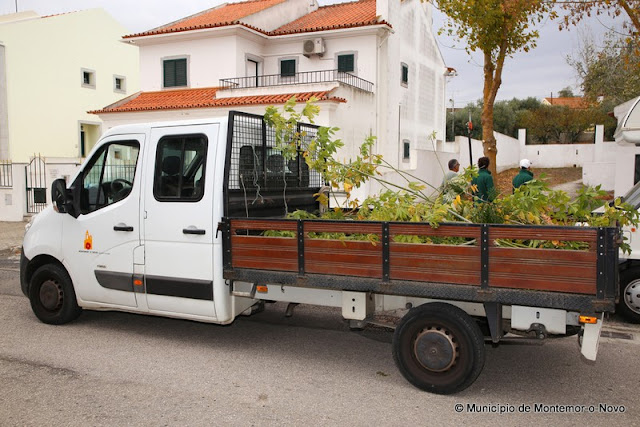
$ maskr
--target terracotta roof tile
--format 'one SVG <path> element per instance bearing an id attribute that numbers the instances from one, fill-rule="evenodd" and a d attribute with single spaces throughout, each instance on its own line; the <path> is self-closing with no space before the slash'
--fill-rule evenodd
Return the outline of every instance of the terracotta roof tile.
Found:
<path id="1" fill-rule="evenodd" d="M 390 25 L 386 21 L 378 20 L 376 13 L 376 0 L 362 0 L 346 3 L 323 6 L 312 12 L 273 31 L 268 32 L 241 22 L 241 19 L 281 3 L 287 0 L 254 0 L 252 1 L 225 4 L 188 17 L 175 22 L 145 32 L 124 36 L 123 38 L 129 38 L 226 26 L 235 25 L 241 25 L 271 36 L 354 27 L 382 24 Z"/>
<path id="2" fill-rule="evenodd" d="M 558 97 L 554 98 L 544 98 L 550 105 L 555 106 L 565 106 L 574 109 L 584 109 L 590 106 L 587 100 L 581 97 Z"/>
<path id="3" fill-rule="evenodd" d="M 213 88 L 181 89 L 152 92 L 142 92 L 101 109 L 88 112 L 94 114 L 123 112 L 206 108 L 210 108 L 247 105 L 260 105 L 283 104 L 295 95 L 297 102 L 305 102 L 314 97 L 322 101 L 346 102 L 345 98 L 331 97 L 331 91 L 309 92 L 300 93 L 233 97 L 227 98 L 216 98 L 216 93 L 220 88 L 212 87 Z"/>
<path id="4" fill-rule="evenodd" d="M 145 32 L 124 36 L 126 38 L 168 33 L 185 31 L 231 25 L 240 23 L 239 20 L 253 14 L 285 1 L 286 0 L 255 0 L 244 2 L 223 4 L 223 5 L 210 9 L 169 24 Z"/>
<path id="5" fill-rule="evenodd" d="M 305 32 L 370 25 L 385 23 L 383 20 L 379 22 L 376 13 L 376 0 L 361 0 L 354 2 L 330 5 L 321 7 L 317 10 L 279 28 L 270 33 L 270 35 L 278 35 Z"/>

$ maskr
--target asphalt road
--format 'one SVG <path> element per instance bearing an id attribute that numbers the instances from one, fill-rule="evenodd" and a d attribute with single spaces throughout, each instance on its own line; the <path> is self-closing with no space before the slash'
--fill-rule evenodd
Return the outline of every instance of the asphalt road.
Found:
<path id="1" fill-rule="evenodd" d="M 611 331 L 633 339 L 602 338 L 598 361 L 590 364 L 580 359 L 575 337 L 549 340 L 543 344 L 486 346 L 487 359 L 483 373 L 471 387 L 455 396 L 436 396 L 415 389 L 397 372 L 391 356 L 391 333 L 378 327 L 351 333 L 337 311 L 300 305 L 292 318 L 284 318 L 284 304 L 267 305 L 268 310 L 225 327 L 186 321 L 111 312 L 85 312 L 77 321 L 60 327 L 39 323 L 18 286 L 17 260 L 0 260 L 0 426 L 29 425 L 65 426 L 110 425 L 351 425 L 355 426 L 450 425 L 640 425 L 638 364 L 640 348 L 640 328 L 614 322 Z M 600 403 L 610 405 L 608 413 L 600 413 Z M 462 412 L 456 412 L 456 404 L 462 404 Z"/>

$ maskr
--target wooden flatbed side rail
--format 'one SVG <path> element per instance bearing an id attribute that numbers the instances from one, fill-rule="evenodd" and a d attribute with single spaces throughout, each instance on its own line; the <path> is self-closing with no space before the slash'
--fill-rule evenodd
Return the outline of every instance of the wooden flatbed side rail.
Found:
<path id="1" fill-rule="evenodd" d="M 604 298 L 615 298 L 617 286 L 617 228 L 610 228 L 468 224 L 447 223 L 435 228 L 426 223 L 410 223 L 354 221 L 264 219 L 232 219 L 223 219 L 225 253 L 225 270 L 248 269 L 296 273 L 300 276 L 312 274 L 357 277 L 385 282 L 400 281 L 465 285 L 485 289 L 506 288 L 583 294 Z M 584 242 L 586 250 L 539 249 L 497 244 L 502 242 L 527 241 L 532 240 L 555 242 L 556 247 L 565 242 Z M 318 238 L 317 233 L 325 233 L 326 237 Z M 265 231 L 277 232 L 266 236 Z"/>

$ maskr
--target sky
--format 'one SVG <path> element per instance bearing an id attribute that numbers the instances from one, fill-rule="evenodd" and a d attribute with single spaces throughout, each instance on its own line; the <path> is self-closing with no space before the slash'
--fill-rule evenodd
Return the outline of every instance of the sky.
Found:
<path id="1" fill-rule="evenodd" d="M 559 31 L 557 23 L 549 20 L 539 25 L 540 37 L 537 43 L 537 47 L 528 53 L 519 53 L 505 62 L 502 85 L 496 99 L 505 99 L 535 97 L 539 99 L 557 94 L 562 88 L 569 87 L 578 95 L 580 90 L 574 70 L 568 65 L 566 57 L 578 53 L 581 32 L 591 33 L 597 42 L 612 23 L 594 18 L 569 31 Z M 99 7 L 103 8 L 132 33 L 144 31 L 179 19 L 223 3 L 221 0 L 22 0 L 0 0 L 0 15 L 16 12 L 16 4 L 19 11 L 33 10 L 42 15 L 47 15 L 81 10 Z M 446 65 L 457 70 L 458 75 L 450 79 L 447 85 L 447 108 L 454 104 L 458 108 L 482 98 L 483 77 L 482 72 L 482 57 L 477 54 L 471 57 L 464 51 L 464 41 L 450 39 L 444 36 L 436 36 Z M 439 29 L 446 18 L 437 11 L 434 11 L 434 34 Z M 341 2 L 333 0 L 318 0 L 321 5 Z"/>

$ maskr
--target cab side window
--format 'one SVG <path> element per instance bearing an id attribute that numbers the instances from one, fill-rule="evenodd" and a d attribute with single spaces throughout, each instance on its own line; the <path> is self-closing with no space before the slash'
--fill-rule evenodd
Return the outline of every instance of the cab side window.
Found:
<path id="1" fill-rule="evenodd" d="M 207 144 L 207 138 L 203 135 L 181 135 L 164 137 L 159 141 L 157 150 L 153 189 L 156 200 L 171 202 L 196 202 L 202 199 L 204 192 L 204 186 Z"/>
<path id="2" fill-rule="evenodd" d="M 99 149 L 90 160 L 82 175 L 82 184 L 80 205 L 82 214 L 86 214 L 97 210 L 126 198 L 132 190 L 139 151 L 139 143 L 135 141 L 121 141 L 106 144 Z"/>

